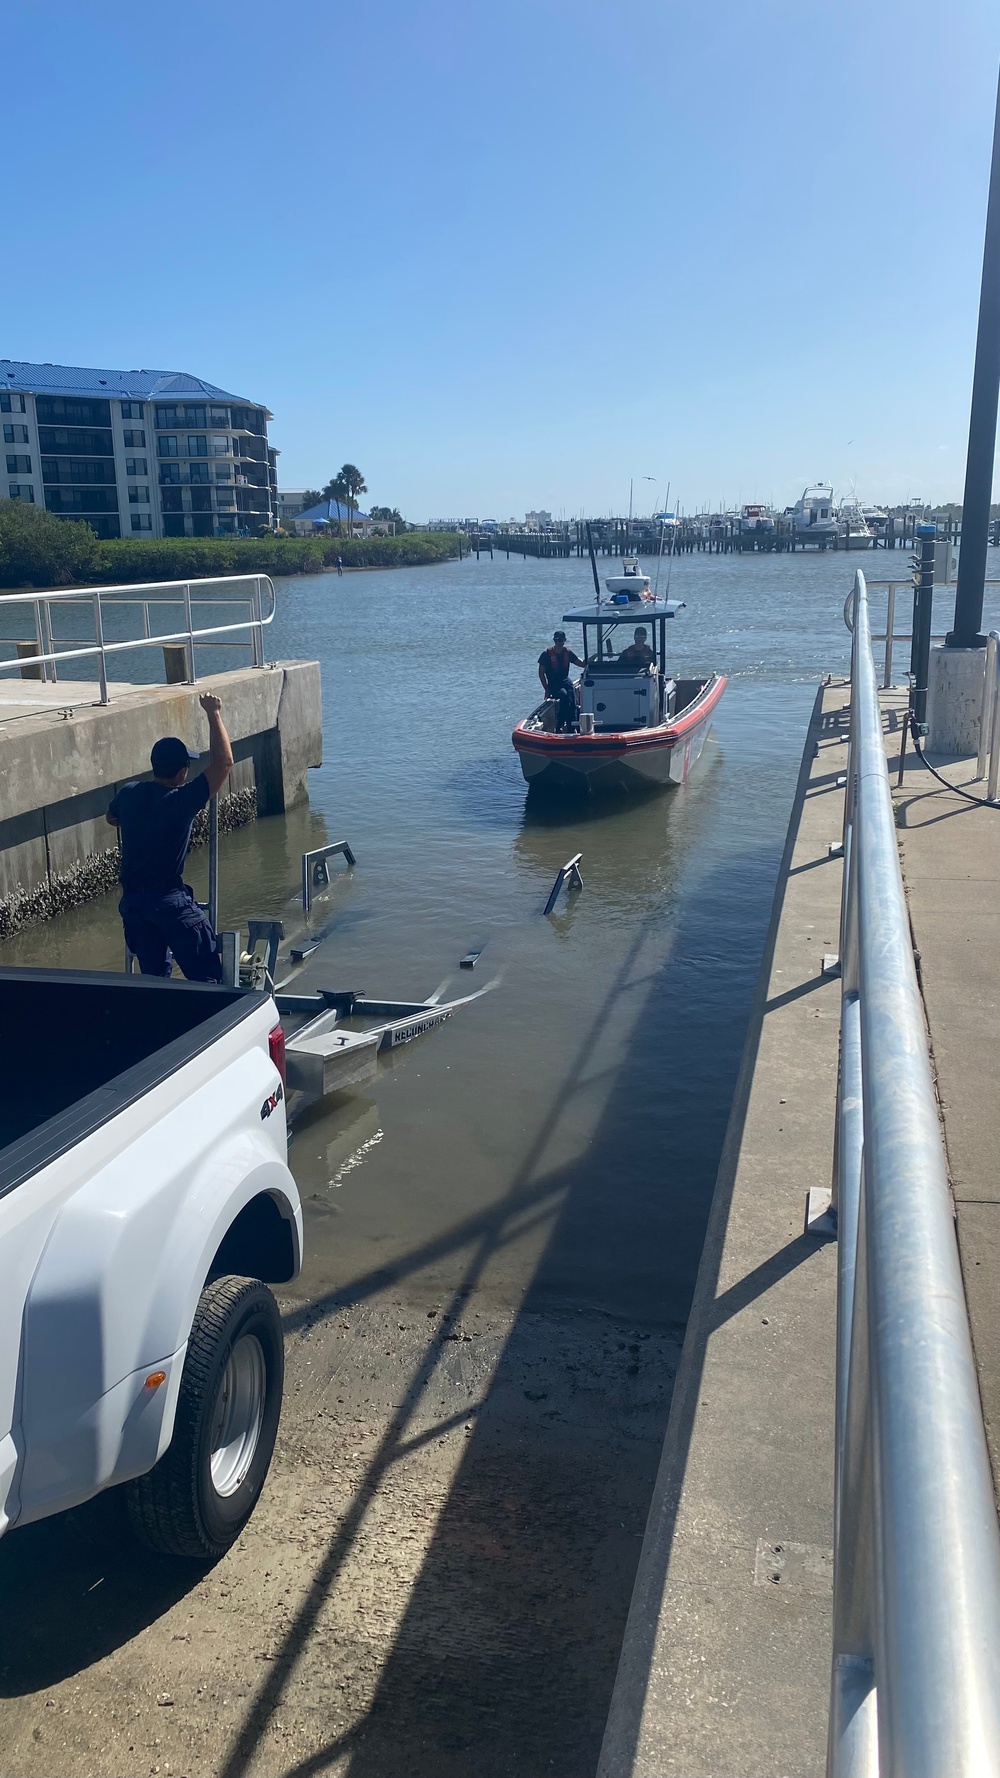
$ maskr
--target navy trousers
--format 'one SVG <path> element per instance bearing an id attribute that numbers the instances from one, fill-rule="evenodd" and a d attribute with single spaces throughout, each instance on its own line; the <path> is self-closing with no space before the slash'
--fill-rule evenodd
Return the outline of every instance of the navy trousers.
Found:
<path id="1" fill-rule="evenodd" d="M 141 973 L 168 978 L 171 973 L 171 957 L 175 958 L 186 980 L 202 982 L 221 982 L 222 974 L 217 939 L 206 913 L 195 901 L 192 890 L 186 885 L 166 893 L 125 891 L 119 904 L 127 945 L 138 959 Z"/>

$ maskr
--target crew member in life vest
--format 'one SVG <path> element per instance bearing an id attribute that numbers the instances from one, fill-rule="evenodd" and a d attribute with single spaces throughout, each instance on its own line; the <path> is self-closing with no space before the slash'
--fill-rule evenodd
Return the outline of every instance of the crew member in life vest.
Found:
<path id="1" fill-rule="evenodd" d="M 569 677 L 570 666 L 584 667 L 584 663 L 567 647 L 565 633 L 558 629 L 554 634 L 552 645 L 543 650 L 538 659 L 538 671 L 540 682 L 547 696 L 557 700 L 556 732 L 562 732 L 572 727 L 576 720 L 577 712 L 574 686 Z"/>

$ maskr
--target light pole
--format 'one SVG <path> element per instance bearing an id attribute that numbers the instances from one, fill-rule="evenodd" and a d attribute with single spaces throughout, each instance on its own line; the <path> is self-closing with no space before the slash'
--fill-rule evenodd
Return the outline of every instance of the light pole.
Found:
<path id="1" fill-rule="evenodd" d="M 998 86 L 985 236 L 977 340 L 975 357 L 954 624 L 945 641 L 948 648 L 983 648 L 986 640 L 981 631 L 1000 382 L 1000 90 Z"/>

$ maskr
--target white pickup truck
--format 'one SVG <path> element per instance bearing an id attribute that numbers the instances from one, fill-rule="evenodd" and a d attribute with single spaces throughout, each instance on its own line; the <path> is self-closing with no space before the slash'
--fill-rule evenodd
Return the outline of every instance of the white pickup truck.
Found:
<path id="1" fill-rule="evenodd" d="M 283 1394 L 283 1346 L 279 1312 L 268 1284 L 292 1279 L 301 1264 L 302 1222 L 298 1192 L 287 1165 L 283 1034 L 269 994 L 137 977 L 62 970 L 0 969 L 0 1532 L 67 1509 L 114 1485 L 126 1484 L 130 1520 L 141 1538 L 158 1550 L 207 1560 L 222 1554 L 242 1531 L 259 1497 L 273 1450 Z"/>

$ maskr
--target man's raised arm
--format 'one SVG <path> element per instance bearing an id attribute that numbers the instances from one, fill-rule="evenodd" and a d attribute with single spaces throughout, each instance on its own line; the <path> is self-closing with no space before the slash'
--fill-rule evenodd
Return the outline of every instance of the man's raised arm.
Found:
<path id="1" fill-rule="evenodd" d="M 233 769 L 234 761 L 231 743 L 221 716 L 221 700 L 212 693 L 204 693 L 199 700 L 208 720 L 210 735 L 210 748 L 209 761 L 205 773 L 211 795 L 217 794 Z"/>

